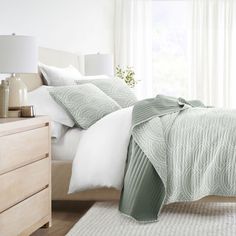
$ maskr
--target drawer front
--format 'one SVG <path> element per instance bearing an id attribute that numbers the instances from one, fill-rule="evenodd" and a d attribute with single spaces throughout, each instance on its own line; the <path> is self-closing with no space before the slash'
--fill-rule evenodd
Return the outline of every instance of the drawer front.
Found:
<path id="1" fill-rule="evenodd" d="M 29 228 L 32 231 L 37 229 L 32 229 L 34 225 L 35 225 L 39 222 L 44 218 L 49 217 L 50 213 L 50 203 L 49 192 L 48 188 L 47 188 L 20 203 L 5 211 L 0 214 L 0 235 L 8 236 L 23 235 L 27 235 L 26 232 L 29 232 Z"/>
<path id="2" fill-rule="evenodd" d="M 44 126 L 46 127 L 31 130 L 1 137 L 0 138 L 0 174 L 15 168 L 31 162 L 49 153 L 49 130 L 48 126 Z"/>
<path id="3" fill-rule="evenodd" d="M 39 191 L 45 188 L 49 185 L 50 179 L 49 181 L 50 165 L 49 158 L 45 158 L 41 160 L 17 169 L 2 175 L 0 175 L 0 184 L 1 188 L 0 201 L 0 212 L 1 212 L 19 202 Z"/>

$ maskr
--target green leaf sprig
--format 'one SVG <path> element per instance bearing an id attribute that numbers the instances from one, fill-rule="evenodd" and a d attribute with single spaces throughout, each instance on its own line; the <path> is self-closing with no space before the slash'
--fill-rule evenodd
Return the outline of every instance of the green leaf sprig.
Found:
<path id="1" fill-rule="evenodd" d="M 116 77 L 121 79 L 125 81 L 124 82 L 131 88 L 134 88 L 135 86 L 138 82 L 135 78 L 135 73 L 132 67 L 128 66 L 127 65 L 125 69 L 124 69 L 123 69 L 120 65 L 116 66 Z"/>

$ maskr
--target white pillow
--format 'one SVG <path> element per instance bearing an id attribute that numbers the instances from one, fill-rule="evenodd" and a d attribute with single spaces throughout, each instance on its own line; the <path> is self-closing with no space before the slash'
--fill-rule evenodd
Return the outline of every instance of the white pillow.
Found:
<path id="1" fill-rule="evenodd" d="M 127 151 L 131 135 L 132 113 L 133 107 L 128 107 L 114 112 L 104 117 L 91 126 L 86 130 L 81 131 L 76 155 L 73 161 L 71 179 L 68 193 L 72 193 L 91 189 L 105 187 L 114 187 L 118 189 L 122 188 L 125 166 L 127 155 Z"/>
<path id="2" fill-rule="evenodd" d="M 33 91 L 28 93 L 28 101 L 29 105 L 33 105 L 35 110 L 36 115 L 45 115 L 49 116 L 52 121 L 57 122 L 61 124 L 69 127 L 73 127 L 75 123 L 61 106 L 57 104 L 54 100 L 50 95 L 48 90 L 49 86 L 40 86 L 40 87 Z"/>
<path id="3" fill-rule="evenodd" d="M 60 68 L 52 66 L 44 65 L 46 64 L 39 63 L 39 68 L 44 78 L 47 85 L 52 86 L 59 86 L 74 85 L 76 84 L 75 81 L 76 80 L 80 79 L 82 75 L 81 74 L 76 68 L 71 65 L 65 68 Z"/>

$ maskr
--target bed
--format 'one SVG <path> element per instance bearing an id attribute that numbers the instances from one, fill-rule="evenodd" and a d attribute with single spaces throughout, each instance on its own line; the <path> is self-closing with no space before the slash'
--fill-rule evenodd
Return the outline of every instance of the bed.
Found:
<path id="1" fill-rule="evenodd" d="M 68 189 L 71 173 L 72 161 L 68 161 L 66 157 L 65 160 L 52 160 L 52 200 L 85 200 L 90 201 L 96 200 L 100 201 L 109 200 L 119 200 L 120 192 L 112 188 L 110 189 L 106 188 L 102 189 L 97 189 L 74 194 L 68 194 Z M 75 54 L 67 52 L 44 48 L 39 48 L 39 61 L 44 63 L 50 65 L 61 67 L 72 65 L 77 68 L 83 71 L 83 59 L 79 56 Z M 25 74 L 20 76 L 28 88 L 28 91 L 31 91 L 37 88 L 43 84 L 42 78 L 40 74 Z"/>
<path id="2" fill-rule="evenodd" d="M 116 190 L 112 188 L 105 188 L 86 191 L 78 193 L 68 194 L 68 190 L 69 182 L 71 174 L 72 161 L 66 158 L 63 160 L 58 160 L 54 159 L 52 162 L 52 200 L 92 200 L 96 201 L 113 200 L 119 200 L 120 195 L 120 191 Z M 65 52 L 49 49 L 43 48 L 39 48 L 39 60 L 44 63 L 50 65 L 61 67 L 66 66 L 70 64 L 83 71 L 83 61 L 81 57 L 77 55 L 71 53 Z M 27 86 L 28 90 L 31 91 L 37 88 L 43 84 L 43 82 L 40 74 L 35 75 L 21 75 L 21 77 Z M 210 196 L 199 200 L 202 201 L 219 201 L 236 202 L 236 197 L 222 197 Z"/>

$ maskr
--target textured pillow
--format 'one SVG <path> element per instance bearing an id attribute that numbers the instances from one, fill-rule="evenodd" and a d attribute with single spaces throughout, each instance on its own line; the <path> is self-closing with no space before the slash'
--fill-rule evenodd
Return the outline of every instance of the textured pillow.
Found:
<path id="1" fill-rule="evenodd" d="M 134 105 L 135 102 L 137 102 L 137 99 L 134 94 L 128 86 L 120 79 L 115 78 L 113 79 L 103 79 L 85 80 L 83 77 L 83 80 L 76 80 L 76 83 L 79 84 L 91 83 L 98 87 L 100 89 L 110 97 L 116 101 L 122 108 L 125 108 Z"/>
<path id="2" fill-rule="evenodd" d="M 74 85 L 76 84 L 75 81 L 76 80 L 80 79 L 82 76 L 80 72 L 74 67 L 71 65 L 65 68 L 60 68 L 52 66 L 45 65 L 41 63 L 39 63 L 39 69 L 41 72 L 45 80 L 46 84 L 46 85 L 53 86 L 61 86 Z"/>
<path id="3" fill-rule="evenodd" d="M 97 121 L 106 115 L 121 108 L 116 102 L 95 86 L 92 84 L 84 84 L 86 85 L 74 86 L 56 87 L 49 89 L 51 95 L 73 118 L 77 126 L 86 129 L 88 128 Z"/>

